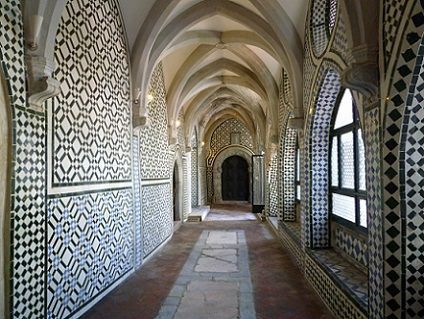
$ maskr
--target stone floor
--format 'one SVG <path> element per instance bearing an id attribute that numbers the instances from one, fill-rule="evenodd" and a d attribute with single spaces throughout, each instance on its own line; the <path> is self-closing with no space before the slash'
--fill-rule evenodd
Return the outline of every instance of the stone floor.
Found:
<path id="1" fill-rule="evenodd" d="M 302 275 L 291 259 L 288 252 L 282 247 L 266 224 L 260 222 L 250 213 L 248 206 L 234 205 L 213 206 L 206 222 L 183 224 L 174 235 L 169 243 L 140 269 L 86 314 L 83 318 L 92 319 L 131 319 L 167 318 L 186 319 L 224 319 L 228 318 L 253 319 L 303 318 L 324 319 L 332 318 L 317 296 L 305 282 Z"/>

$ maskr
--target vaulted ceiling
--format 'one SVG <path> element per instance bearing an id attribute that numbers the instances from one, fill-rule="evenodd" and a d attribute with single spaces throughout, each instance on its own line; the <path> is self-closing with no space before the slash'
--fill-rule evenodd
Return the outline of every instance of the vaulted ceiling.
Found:
<path id="1" fill-rule="evenodd" d="M 133 77 L 133 94 L 141 96 L 139 104 L 134 109 L 135 116 L 148 117 L 145 106 L 149 79 L 156 65 L 162 61 L 167 92 L 168 117 L 171 128 L 171 137 L 176 135 L 175 123 L 179 113 L 183 111 L 188 141 L 196 125 L 206 127 L 210 120 L 215 120 L 221 116 L 232 115 L 237 116 L 249 126 L 253 126 L 257 137 L 264 142 L 277 134 L 278 122 L 278 105 L 279 95 L 278 88 L 282 67 L 287 70 L 294 92 L 295 105 L 301 105 L 301 93 L 304 26 L 308 0 L 145 0 L 141 1 L 127 0 L 120 0 L 130 46 Z"/>

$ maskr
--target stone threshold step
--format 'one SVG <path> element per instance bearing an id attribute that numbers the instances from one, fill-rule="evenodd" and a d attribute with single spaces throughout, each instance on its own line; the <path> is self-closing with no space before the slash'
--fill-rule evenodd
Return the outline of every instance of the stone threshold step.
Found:
<path id="1" fill-rule="evenodd" d="M 205 220 L 210 210 L 210 206 L 200 206 L 198 207 L 192 208 L 192 213 L 188 215 L 187 222 L 201 222 Z"/>

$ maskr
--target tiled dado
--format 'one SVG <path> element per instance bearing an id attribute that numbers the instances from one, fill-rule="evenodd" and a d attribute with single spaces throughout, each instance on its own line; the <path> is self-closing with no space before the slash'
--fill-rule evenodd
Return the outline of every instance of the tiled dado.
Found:
<path id="1" fill-rule="evenodd" d="M 96 297 L 112 285 L 133 268 L 133 203 L 132 188 L 68 196 L 53 196 L 48 199 L 47 218 L 48 225 L 47 234 L 48 245 L 47 250 L 47 318 L 69 318 Z"/>
<path id="2" fill-rule="evenodd" d="M 297 236 L 292 233 L 286 225 L 287 223 L 280 222 L 278 226 L 278 234 L 284 247 L 289 250 L 289 252 L 293 255 L 297 265 L 301 269 L 303 269 L 304 259 L 304 253 L 301 247 L 300 234 Z"/>
<path id="3" fill-rule="evenodd" d="M 340 288 L 330 276 L 322 269 L 320 264 L 313 259 L 307 252 L 304 259 L 304 269 L 306 278 L 330 310 L 332 311 L 336 318 L 351 319 L 367 319 L 367 314 L 362 311 L 350 298 L 346 292 Z"/>
<path id="4" fill-rule="evenodd" d="M 332 225 L 334 245 L 332 246 L 336 249 L 340 250 L 355 262 L 364 267 L 368 267 L 368 247 L 366 241 L 367 241 L 366 236 L 364 239 L 359 236 L 353 232 L 346 229 L 340 225 L 333 222 Z"/>
<path id="5" fill-rule="evenodd" d="M 143 213 L 142 216 L 142 228 L 144 232 L 143 237 L 143 251 L 144 257 L 147 257 L 171 235 L 173 227 L 172 195 L 171 183 L 169 181 L 158 184 L 144 185 L 141 186 L 141 208 Z"/>

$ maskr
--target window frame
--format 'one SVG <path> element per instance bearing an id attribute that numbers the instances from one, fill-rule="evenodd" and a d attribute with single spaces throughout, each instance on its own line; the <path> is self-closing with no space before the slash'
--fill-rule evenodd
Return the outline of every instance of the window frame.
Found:
<path id="1" fill-rule="evenodd" d="M 341 90 L 337 98 L 336 106 L 333 111 L 330 125 L 329 140 L 330 138 L 329 159 L 329 213 L 331 220 L 343 225 L 351 229 L 359 231 L 363 233 L 367 233 L 368 229 L 360 224 L 360 200 L 367 200 L 367 195 L 366 190 L 360 190 L 360 169 L 359 138 L 359 130 L 363 137 L 363 131 L 360 124 L 360 120 L 357 108 L 352 95 L 352 106 L 351 104 L 353 122 L 338 128 L 334 129 L 337 116 L 345 93 L 348 88 L 346 88 Z M 342 177 L 341 140 L 341 136 L 347 133 L 353 133 L 354 171 L 354 189 L 347 188 L 342 186 Z M 352 197 L 355 201 L 355 223 L 333 213 L 333 193 Z M 337 154 L 338 176 L 338 186 L 332 186 L 332 164 L 333 141 L 335 137 L 337 140 Z"/>

